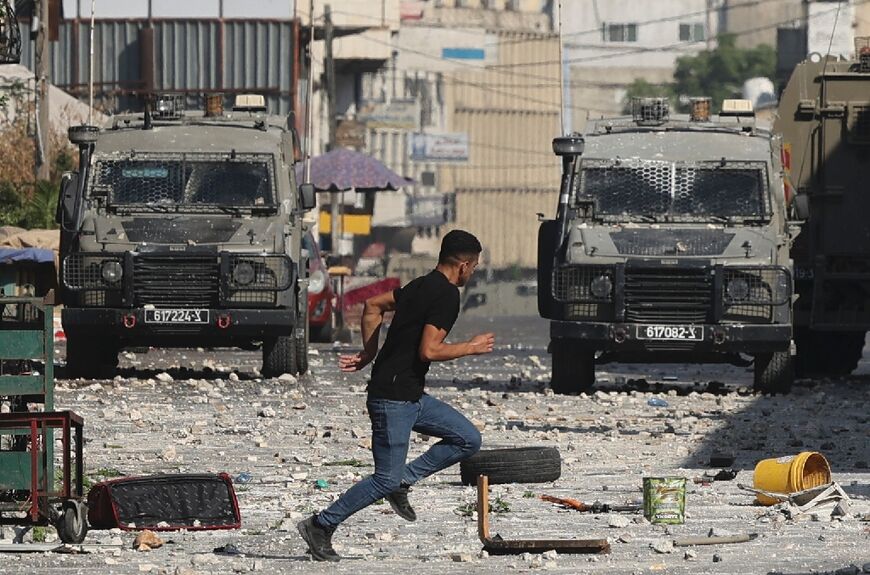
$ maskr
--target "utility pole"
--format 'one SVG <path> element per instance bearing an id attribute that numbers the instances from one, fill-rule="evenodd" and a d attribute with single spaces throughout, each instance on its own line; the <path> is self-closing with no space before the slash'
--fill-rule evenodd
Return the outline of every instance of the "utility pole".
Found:
<path id="1" fill-rule="evenodd" d="M 46 180 L 50 178 L 50 135 L 51 131 L 49 109 L 49 73 L 50 55 L 49 32 L 49 0 L 39 0 L 38 11 L 38 25 L 35 50 L 36 62 L 36 80 L 37 134 L 37 166 L 36 175 L 38 179 Z"/>
<path id="2" fill-rule="evenodd" d="M 325 69 L 327 89 L 328 142 L 327 146 L 330 151 L 335 148 L 336 142 L 336 80 L 333 48 L 334 32 L 331 14 L 331 7 L 328 3 L 324 8 Z M 339 224 L 341 216 L 340 203 L 337 197 L 337 192 L 329 193 L 330 205 L 331 251 L 334 256 L 339 255 L 339 243 L 340 239 Z"/>

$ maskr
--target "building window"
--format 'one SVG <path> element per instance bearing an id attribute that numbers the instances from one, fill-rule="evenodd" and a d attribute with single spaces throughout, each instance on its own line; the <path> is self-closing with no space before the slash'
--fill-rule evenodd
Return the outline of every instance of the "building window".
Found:
<path id="1" fill-rule="evenodd" d="M 637 23 L 606 23 L 603 27 L 603 40 L 606 42 L 637 42 Z"/>
<path id="2" fill-rule="evenodd" d="M 698 42 L 706 40 L 706 33 L 704 24 L 698 23 L 681 23 L 679 26 L 679 40 L 685 42 Z"/>

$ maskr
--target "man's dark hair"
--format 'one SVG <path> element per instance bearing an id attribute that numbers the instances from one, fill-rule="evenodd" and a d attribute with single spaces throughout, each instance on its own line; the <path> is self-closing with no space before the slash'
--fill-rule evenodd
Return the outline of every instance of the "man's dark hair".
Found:
<path id="1" fill-rule="evenodd" d="M 456 230 L 451 231 L 444 236 L 441 243 L 441 247 L 439 255 L 439 264 L 455 263 L 473 257 L 477 256 L 482 252 L 482 247 L 478 239 L 473 235 L 463 230 Z"/>

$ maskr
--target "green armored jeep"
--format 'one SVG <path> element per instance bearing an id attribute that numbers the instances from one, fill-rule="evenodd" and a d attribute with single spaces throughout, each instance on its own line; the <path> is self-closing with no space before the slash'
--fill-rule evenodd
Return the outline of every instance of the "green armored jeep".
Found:
<path id="1" fill-rule="evenodd" d="M 70 140 L 80 148 L 80 170 L 64 177 L 57 215 L 61 226 L 61 288 L 64 307 L 62 320 L 67 339 L 67 367 L 70 376 L 96 377 L 109 375 L 117 365 L 119 350 L 126 347 L 262 347 L 264 375 L 297 374 L 307 371 L 307 272 L 302 248 L 303 212 L 314 206 L 314 189 L 308 185 L 297 187 L 293 170 L 296 142 L 287 118 L 266 115 L 262 96 L 241 96 L 232 111 L 207 114 L 182 110 L 180 98 L 162 98 L 142 115 L 117 117 L 104 131 L 88 126 L 70 128 Z"/>
<path id="2" fill-rule="evenodd" d="M 778 139 L 756 126 L 750 103 L 740 100 L 726 101 L 721 116 L 710 115 L 710 99 L 694 99 L 690 116 L 670 117 L 666 99 L 641 99 L 634 102 L 633 117 L 593 121 L 586 134 L 555 139 L 554 150 L 564 163 L 557 219 L 542 222 L 539 234 L 538 291 L 540 315 L 551 320 L 552 388 L 561 394 L 587 390 L 595 383 L 595 366 L 609 362 L 729 363 L 754 366 L 754 387 L 767 391 L 788 391 L 792 382 L 792 263 L 788 251 L 796 230 L 787 219 Z"/>

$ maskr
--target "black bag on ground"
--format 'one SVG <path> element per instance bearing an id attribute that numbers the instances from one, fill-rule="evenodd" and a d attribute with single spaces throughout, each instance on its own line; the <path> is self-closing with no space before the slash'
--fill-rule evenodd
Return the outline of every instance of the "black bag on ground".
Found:
<path id="1" fill-rule="evenodd" d="M 88 521 L 92 529 L 102 529 L 119 528 L 123 530 L 151 529 L 156 531 L 184 529 L 195 530 L 236 529 L 241 527 L 241 518 L 237 499 L 229 475 L 223 473 L 218 475 L 206 474 L 182 474 L 119 478 L 95 484 L 88 493 Z"/>

